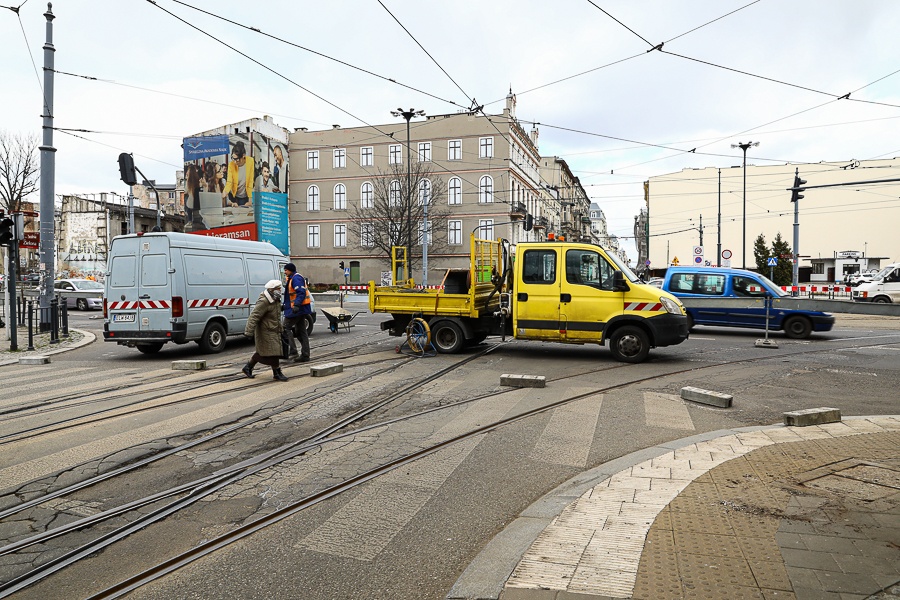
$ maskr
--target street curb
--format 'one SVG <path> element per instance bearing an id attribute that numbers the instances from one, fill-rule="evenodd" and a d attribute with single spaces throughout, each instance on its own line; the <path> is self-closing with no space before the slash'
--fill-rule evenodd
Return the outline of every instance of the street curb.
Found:
<path id="1" fill-rule="evenodd" d="M 22 350 L 17 352 L 4 351 L 0 351 L 0 366 L 4 366 L 14 364 L 19 364 L 19 358 L 26 356 L 39 355 L 48 356 L 65 352 L 88 345 L 96 340 L 96 335 L 88 331 L 76 329 L 70 329 L 71 332 L 76 332 L 84 336 L 79 341 L 56 348 L 48 348 L 44 347 L 31 351 Z"/>
<path id="2" fill-rule="evenodd" d="M 516 566 L 543 530 L 570 504 L 596 485 L 622 471 L 662 455 L 698 443 L 736 434 L 790 428 L 783 424 L 717 430 L 671 441 L 636 451 L 600 465 L 573 477 L 534 502 L 494 537 L 468 565 L 446 596 L 446 600 L 497 600 Z M 845 421 L 890 417 L 894 415 L 872 415 L 864 416 L 843 417 Z"/>

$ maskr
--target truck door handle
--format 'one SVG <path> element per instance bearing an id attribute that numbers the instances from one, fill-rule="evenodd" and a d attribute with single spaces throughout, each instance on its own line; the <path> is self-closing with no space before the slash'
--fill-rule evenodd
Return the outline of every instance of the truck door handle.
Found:
<path id="1" fill-rule="evenodd" d="M 139 296 L 139 299 L 150 299 L 150 295 L 148 294 L 143 295 Z"/>
<path id="2" fill-rule="evenodd" d="M 517 300 L 522 302 L 527 301 L 528 297 L 528 293 L 518 293 L 517 296 Z"/>
<path id="3" fill-rule="evenodd" d="M 572 299 L 571 294 L 567 293 L 563 293 L 561 294 L 560 295 L 560 302 L 571 302 Z"/>

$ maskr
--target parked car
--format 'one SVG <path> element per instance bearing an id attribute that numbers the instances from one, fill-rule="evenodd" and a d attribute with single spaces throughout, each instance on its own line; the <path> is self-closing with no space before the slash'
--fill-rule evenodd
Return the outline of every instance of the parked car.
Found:
<path id="1" fill-rule="evenodd" d="M 879 270 L 869 270 L 864 272 L 851 275 L 848 279 L 848 284 L 852 287 L 858 286 L 859 284 L 874 281 L 879 275 Z"/>
<path id="2" fill-rule="evenodd" d="M 22 280 L 25 285 L 29 285 L 36 286 L 40 284 L 40 274 L 36 273 L 31 273 L 22 275 Z"/>
<path id="3" fill-rule="evenodd" d="M 761 274 L 740 269 L 689 266 L 685 267 L 670 267 L 667 271 L 662 289 L 671 293 L 684 301 L 689 320 L 689 326 L 702 325 L 764 329 L 766 325 L 766 312 L 765 303 L 710 302 L 707 306 L 699 301 L 703 299 L 740 298 L 774 298 L 769 317 L 769 329 L 783 331 L 788 337 L 798 339 L 808 338 L 812 331 L 823 332 L 832 330 L 835 319 L 833 315 L 821 311 L 787 307 L 789 300 L 797 301 L 784 292 L 773 282 Z"/>
<path id="4" fill-rule="evenodd" d="M 664 278 L 656 277 L 655 277 L 648 279 L 647 284 L 661 289 L 664 282 Z"/>
<path id="5" fill-rule="evenodd" d="M 103 284 L 92 280 L 84 279 L 62 279 L 54 283 L 54 289 L 56 293 L 60 298 L 64 298 L 68 307 L 80 310 L 85 310 L 94 309 L 101 310 L 103 306 L 103 294 L 104 288 Z"/>

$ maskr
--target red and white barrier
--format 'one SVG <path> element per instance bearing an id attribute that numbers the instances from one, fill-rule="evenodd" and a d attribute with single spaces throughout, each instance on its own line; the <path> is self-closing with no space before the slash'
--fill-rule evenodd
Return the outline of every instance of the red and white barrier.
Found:
<path id="1" fill-rule="evenodd" d="M 787 292 L 810 292 L 814 293 L 851 292 L 853 288 L 846 286 L 781 286 L 781 290 Z"/>
<path id="2" fill-rule="evenodd" d="M 368 285 L 343 285 L 338 287 L 342 291 L 354 291 L 359 290 L 364 291 L 368 291 Z"/>

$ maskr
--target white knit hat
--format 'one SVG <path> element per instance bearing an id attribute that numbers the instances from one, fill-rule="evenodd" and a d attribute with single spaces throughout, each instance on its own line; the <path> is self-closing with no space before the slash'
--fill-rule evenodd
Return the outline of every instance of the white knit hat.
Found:
<path id="1" fill-rule="evenodd" d="M 273 279 L 269 281 L 265 284 L 265 290 L 272 290 L 281 288 L 283 284 L 280 280 Z"/>

